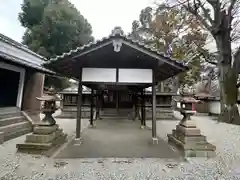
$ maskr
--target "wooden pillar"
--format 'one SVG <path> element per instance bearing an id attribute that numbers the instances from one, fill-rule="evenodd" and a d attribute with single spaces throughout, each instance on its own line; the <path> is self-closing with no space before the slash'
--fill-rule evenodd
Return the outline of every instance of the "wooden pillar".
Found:
<path id="1" fill-rule="evenodd" d="M 98 91 L 96 97 L 96 118 L 97 120 L 100 119 L 100 107 L 101 101 L 100 103 L 101 99 L 101 92 Z"/>
<path id="2" fill-rule="evenodd" d="M 82 69 L 81 67 L 79 76 L 78 89 L 78 96 L 77 111 L 76 129 L 76 139 L 80 139 L 81 137 L 81 118 L 82 114 L 81 116 L 82 104 Z"/>
<path id="3" fill-rule="evenodd" d="M 135 92 L 131 93 L 134 95 L 132 96 L 133 102 L 133 119 L 135 122 L 136 118 L 136 114 L 137 116 L 136 111 L 136 107 L 137 109 L 136 104 L 136 93 Z"/>
<path id="4" fill-rule="evenodd" d="M 157 141 L 156 125 L 156 87 L 155 89 L 156 81 L 155 76 L 155 72 L 153 69 L 152 74 L 152 81 L 153 79 L 152 86 L 152 137 L 153 143 L 157 143 L 158 139 Z"/>
<path id="5" fill-rule="evenodd" d="M 101 109 L 103 112 L 104 107 L 103 109 L 104 103 L 104 91 L 101 91 L 101 95 L 100 99 L 101 103 Z"/>
<path id="6" fill-rule="evenodd" d="M 116 109 L 118 113 L 119 107 L 119 93 L 120 92 L 116 91 Z"/>
<path id="7" fill-rule="evenodd" d="M 95 90 L 91 89 L 91 99 L 90 112 L 90 125 L 93 126 L 93 115 L 94 117 L 93 113 L 94 115 L 93 111 L 93 108 L 94 104 L 93 106 L 94 102 L 94 91 Z"/>
<path id="8" fill-rule="evenodd" d="M 141 127 L 142 129 L 145 125 L 145 110 L 144 112 L 145 107 L 145 103 L 144 99 L 145 101 L 144 93 L 144 89 L 142 89 L 141 92 Z"/>

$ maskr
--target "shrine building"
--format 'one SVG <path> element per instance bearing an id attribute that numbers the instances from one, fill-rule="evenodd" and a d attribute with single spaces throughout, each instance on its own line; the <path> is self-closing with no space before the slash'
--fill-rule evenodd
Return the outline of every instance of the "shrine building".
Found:
<path id="1" fill-rule="evenodd" d="M 40 108 L 40 103 L 35 97 L 41 96 L 43 92 L 44 80 L 45 74 L 53 75 L 55 73 L 43 67 L 42 64 L 44 64 L 46 59 L 35 53 L 22 44 L 17 42 L 10 38 L 0 34 L 0 80 L 1 84 L 0 93 L 0 142 L 5 141 L 10 139 L 30 132 L 32 128 L 31 124 L 22 113 L 23 111 L 28 112 L 39 112 Z"/>
<path id="2" fill-rule="evenodd" d="M 109 36 L 98 41 L 77 48 L 54 58 L 46 65 L 55 72 L 78 81 L 78 91 L 76 99 L 77 109 L 76 134 L 76 139 L 81 139 L 81 126 L 83 99 L 82 87 L 83 85 L 91 89 L 90 108 L 90 124 L 93 124 L 94 120 L 102 117 L 107 118 L 108 114 L 114 115 L 119 118 L 127 118 L 132 119 L 141 118 L 141 126 L 145 126 L 145 113 L 147 108 L 144 105 L 147 98 L 143 98 L 147 93 L 152 105 L 147 109 L 151 109 L 152 131 L 152 138 L 153 142 L 157 141 L 156 128 L 156 84 L 185 71 L 189 69 L 185 65 L 178 61 L 170 58 L 150 47 L 140 42 L 136 41 L 125 35 L 120 27 L 116 27 Z M 150 94 L 145 92 L 145 89 L 151 87 Z"/>

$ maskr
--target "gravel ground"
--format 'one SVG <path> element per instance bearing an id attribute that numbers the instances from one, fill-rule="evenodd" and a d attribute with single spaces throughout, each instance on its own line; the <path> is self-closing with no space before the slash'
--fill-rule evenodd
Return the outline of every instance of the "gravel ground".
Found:
<path id="1" fill-rule="evenodd" d="M 169 180 L 176 179 L 192 180 L 197 179 L 207 180 L 240 179 L 240 145 L 239 141 L 240 137 L 240 127 L 226 124 L 219 124 L 207 117 L 202 117 L 196 116 L 195 119 L 199 128 L 201 128 L 203 134 L 208 137 L 208 141 L 217 146 L 217 157 L 212 159 L 196 158 L 188 158 L 188 161 L 184 162 L 177 162 L 170 159 L 111 159 L 80 159 L 62 160 L 47 158 L 41 156 L 21 154 L 16 154 L 16 144 L 25 140 L 24 136 L 15 139 L 7 142 L 0 146 L 0 180 L 67 180 L 65 179 L 74 180 L 84 179 L 89 180 L 105 179 L 118 180 L 142 179 L 145 180 L 165 179 Z M 167 140 L 166 135 L 168 133 L 174 128 L 178 121 L 158 121 L 157 125 L 159 138 L 160 137 Z M 75 127 L 75 120 L 63 119 L 59 119 L 58 122 L 70 136 L 74 135 Z M 85 128 L 88 123 L 86 119 L 83 123 Z M 146 122 L 150 126 L 151 122 Z M 175 115 L 179 117 L 179 113 Z"/>

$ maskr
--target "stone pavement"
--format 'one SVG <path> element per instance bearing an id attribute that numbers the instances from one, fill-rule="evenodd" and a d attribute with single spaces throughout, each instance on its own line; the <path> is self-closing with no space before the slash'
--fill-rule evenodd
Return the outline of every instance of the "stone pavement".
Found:
<path id="1" fill-rule="evenodd" d="M 0 146 L 0 180 L 80 180 L 134 180 L 132 179 L 143 180 L 149 179 L 154 180 L 209 180 L 236 180 L 240 179 L 240 126 L 214 122 L 210 117 L 203 117 L 197 116 L 196 119 L 198 127 L 201 128 L 202 133 L 207 136 L 208 140 L 217 147 L 217 155 L 214 159 L 198 158 L 189 158 L 184 162 L 175 159 L 149 158 L 98 158 L 66 159 L 56 159 L 39 156 L 35 156 L 23 154 L 16 154 L 16 144 L 25 140 L 25 136 L 20 137 L 7 142 Z M 167 140 L 166 134 L 170 132 L 179 121 L 157 121 L 157 133 L 162 139 Z M 69 119 L 59 119 L 58 122 L 70 136 L 75 134 L 75 120 Z M 88 125 L 88 120 L 83 121 L 84 126 Z M 175 115 L 179 117 L 178 113 Z M 151 124 L 149 121 L 147 124 Z"/>
<path id="2" fill-rule="evenodd" d="M 178 151 L 174 151 L 168 143 L 160 139 L 158 145 L 153 145 L 151 137 L 151 129 L 140 129 L 140 121 L 125 120 L 119 119 L 115 119 L 113 120 L 101 120 L 97 121 L 97 128 L 87 128 L 83 131 L 82 138 L 82 144 L 79 146 L 75 146 L 72 142 L 55 157 L 58 158 L 111 158 L 109 157 L 124 158 L 180 158 L 180 154 Z"/>

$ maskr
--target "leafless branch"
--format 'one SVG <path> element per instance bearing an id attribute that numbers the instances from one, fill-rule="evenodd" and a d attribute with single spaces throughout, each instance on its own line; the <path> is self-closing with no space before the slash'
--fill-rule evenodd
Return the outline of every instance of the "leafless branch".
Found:
<path id="1" fill-rule="evenodd" d="M 207 0 L 208 3 L 213 7 L 217 6 L 215 5 L 218 4 L 221 2 L 219 0 Z"/>
<path id="2" fill-rule="evenodd" d="M 213 22 L 213 19 L 211 17 L 209 12 L 204 6 L 205 3 L 203 3 L 199 0 L 197 0 L 199 5 L 202 10 L 204 14 L 204 15 L 206 18 L 211 24 L 212 26 Z"/>
<path id="3" fill-rule="evenodd" d="M 206 62 L 212 64 L 213 65 L 217 65 L 218 63 L 217 62 L 213 62 L 208 60 L 205 58 Z"/>
<path id="4" fill-rule="evenodd" d="M 233 14 L 231 13 L 234 6 L 237 1 L 238 0 L 231 0 L 230 5 L 228 9 L 228 15 L 231 16 Z"/>
<path id="5" fill-rule="evenodd" d="M 237 72 L 238 74 L 240 71 L 240 47 L 238 47 L 238 48 L 234 55 L 234 59 L 233 66 Z"/>
<path id="6" fill-rule="evenodd" d="M 188 1 L 186 6 L 186 3 L 183 3 L 178 0 L 177 0 L 178 2 L 182 4 L 182 5 L 186 10 L 192 14 L 203 24 L 205 28 L 211 32 L 212 28 L 211 29 L 211 25 L 209 25 L 205 19 L 197 12 L 197 9 L 192 7 L 189 2 L 189 0 Z M 195 6 L 196 7 L 196 3 Z"/>

